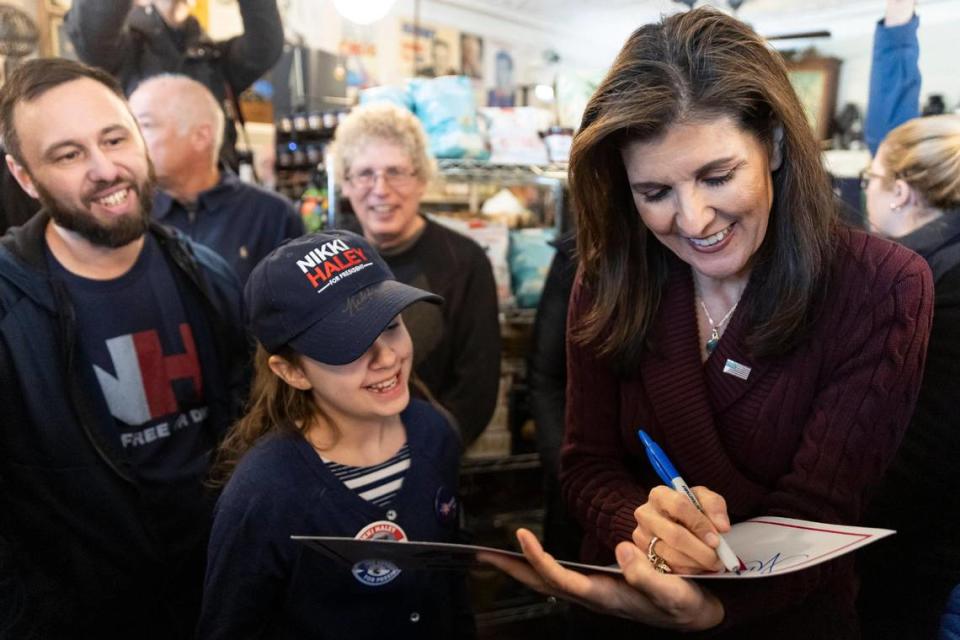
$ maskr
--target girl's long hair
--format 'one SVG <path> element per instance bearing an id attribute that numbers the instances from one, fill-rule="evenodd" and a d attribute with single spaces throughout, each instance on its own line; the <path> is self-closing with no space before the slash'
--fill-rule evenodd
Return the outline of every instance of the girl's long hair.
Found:
<path id="1" fill-rule="evenodd" d="M 275 432 L 304 433 L 307 428 L 318 423 L 318 419 L 330 425 L 337 434 L 336 429 L 313 399 L 311 392 L 297 389 L 287 384 L 270 369 L 268 362 L 271 354 L 259 343 L 254 358 L 254 376 L 246 414 L 233 425 L 218 449 L 209 482 L 212 486 L 219 487 L 225 485 L 241 458 L 263 437 Z M 286 348 L 277 354 L 295 365 L 299 356 L 292 349 Z"/>
<path id="2" fill-rule="evenodd" d="M 621 371 L 635 368 L 640 353 L 650 346 L 650 332 L 667 278 L 669 251 L 643 225 L 635 207 L 620 150 L 630 142 L 655 140 L 673 124 L 731 117 L 743 131 L 755 136 L 769 152 L 778 144 L 784 160 L 772 177 L 774 196 L 766 237 L 751 261 L 751 296 L 743 301 L 748 320 L 747 344 L 757 356 L 785 353 L 795 347 L 807 331 L 830 264 L 831 240 L 837 209 L 817 141 L 789 79 L 783 59 L 746 24 L 712 9 L 700 8 L 666 18 L 661 23 L 642 26 L 631 35 L 587 106 L 571 152 L 569 183 L 578 214 L 578 248 L 583 280 L 592 303 L 573 330 L 574 339 L 591 346 Z"/>

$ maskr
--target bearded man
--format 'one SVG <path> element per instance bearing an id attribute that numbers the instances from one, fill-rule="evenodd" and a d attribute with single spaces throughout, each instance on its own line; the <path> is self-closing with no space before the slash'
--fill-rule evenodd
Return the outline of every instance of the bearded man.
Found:
<path id="1" fill-rule="evenodd" d="M 239 284 L 228 265 L 211 251 L 149 220 L 154 180 L 143 137 L 116 81 L 108 74 L 76 62 L 53 58 L 28 61 L 11 74 L 0 92 L 0 127 L 8 168 L 25 192 L 42 203 L 38 214 L 0 239 L 0 516 L 0 638 L 191 638 L 199 607 L 212 496 L 204 487 L 210 452 L 235 417 L 245 385 L 246 340 L 241 329 Z"/>

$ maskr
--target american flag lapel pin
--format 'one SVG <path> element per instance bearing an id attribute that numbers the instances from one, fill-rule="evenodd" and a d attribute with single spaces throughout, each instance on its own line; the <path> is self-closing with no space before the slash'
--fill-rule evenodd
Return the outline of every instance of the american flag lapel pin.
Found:
<path id="1" fill-rule="evenodd" d="M 732 375 L 743 380 L 747 380 L 751 372 L 751 368 L 747 366 L 727 358 L 723 369 L 723 373 Z"/>

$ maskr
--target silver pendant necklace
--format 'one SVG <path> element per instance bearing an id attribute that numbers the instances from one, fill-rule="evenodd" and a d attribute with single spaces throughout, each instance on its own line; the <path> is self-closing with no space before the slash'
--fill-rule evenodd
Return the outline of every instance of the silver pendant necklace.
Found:
<path id="1" fill-rule="evenodd" d="M 705 345 L 708 356 L 713 353 L 719 343 L 721 332 L 724 326 L 730 318 L 738 305 L 739 300 L 733 305 L 719 323 L 714 322 L 702 298 L 699 298 L 699 302 L 704 311 L 711 328 L 710 336 Z"/>

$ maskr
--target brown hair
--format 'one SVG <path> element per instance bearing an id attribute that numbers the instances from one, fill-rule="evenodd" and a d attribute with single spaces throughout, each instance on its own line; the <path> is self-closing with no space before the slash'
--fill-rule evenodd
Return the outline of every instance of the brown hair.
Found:
<path id="1" fill-rule="evenodd" d="M 759 356 L 784 352 L 795 346 L 805 332 L 829 261 L 831 228 L 836 218 L 836 208 L 818 145 L 791 84 L 781 57 L 744 23 L 710 8 L 699 8 L 638 28 L 629 38 L 587 106 L 571 152 L 570 173 L 571 191 L 578 210 L 578 250 L 584 282 L 593 301 L 575 332 L 575 339 L 592 346 L 622 370 L 633 368 L 641 351 L 650 346 L 649 332 L 658 309 L 667 274 L 669 251 L 643 226 L 633 201 L 620 151 L 629 142 L 653 140 L 678 123 L 730 116 L 743 131 L 753 134 L 771 152 L 781 133 L 782 164 L 772 177 L 774 196 L 766 238 L 752 259 L 751 296 L 743 301 L 749 320 L 748 346 Z"/>
<path id="2" fill-rule="evenodd" d="M 331 425 L 336 436 L 336 428 L 324 415 L 322 410 L 315 402 L 310 391 L 299 390 L 289 385 L 271 370 L 268 361 L 272 354 L 258 343 L 254 359 L 254 375 L 246 413 L 231 428 L 218 449 L 216 461 L 211 472 L 209 484 L 222 487 L 228 481 L 240 459 L 263 437 L 273 432 L 303 433 L 320 418 Z M 276 354 L 296 365 L 299 356 L 287 346 Z"/>
<path id="3" fill-rule="evenodd" d="M 895 178 L 902 178 L 923 198 L 927 205 L 941 210 L 960 207 L 960 115 L 946 114 L 912 119 L 892 130 L 882 142 L 880 160 L 887 172 L 883 180 L 888 189 Z"/>
<path id="4" fill-rule="evenodd" d="M 123 91 L 115 78 L 102 70 L 74 61 L 61 58 L 41 58 L 23 62 L 7 78 L 0 91 L 0 138 L 6 150 L 18 164 L 25 167 L 19 138 L 14 125 L 14 112 L 18 104 L 35 100 L 50 90 L 72 81 L 87 78 L 98 82 L 119 97 L 124 99 Z"/>

